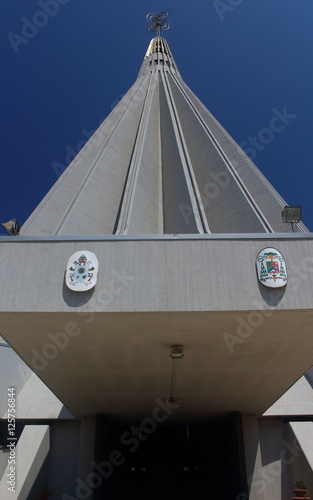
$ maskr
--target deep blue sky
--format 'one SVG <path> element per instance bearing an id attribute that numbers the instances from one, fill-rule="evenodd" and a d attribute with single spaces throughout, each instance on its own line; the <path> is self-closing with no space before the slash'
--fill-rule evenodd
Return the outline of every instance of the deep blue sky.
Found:
<path id="1" fill-rule="evenodd" d="M 312 183 L 313 179 L 312 145 L 313 75 L 312 59 L 313 37 L 313 0 L 224 0 L 168 1 L 164 3 L 139 0 L 132 2 L 124 0 L 60 0 L 54 17 L 41 15 L 43 8 L 38 0 L 7 0 L 2 2 L 0 23 L 1 45 L 1 173 L 0 223 L 15 217 L 22 224 L 57 179 L 52 163 L 65 164 L 68 150 L 76 150 L 86 138 L 82 131 L 95 129 L 135 80 L 151 36 L 147 29 L 145 14 L 168 10 L 171 29 L 165 34 L 183 78 L 238 143 L 248 142 L 250 136 L 261 136 L 267 143 L 258 141 L 261 150 L 256 152 L 255 163 L 290 205 L 302 205 L 304 223 L 313 231 Z M 278 121 L 273 122 L 274 108 L 280 112 L 284 110 L 294 117 L 277 132 Z M 45 24 L 34 32 L 29 26 L 25 37 L 25 26 L 28 21 Z M 7 34 L 11 32 L 24 38 L 10 42 Z M 272 123 L 276 124 L 275 133 L 266 131 Z M 51 4 L 53 0 L 42 0 L 42 4 Z"/>

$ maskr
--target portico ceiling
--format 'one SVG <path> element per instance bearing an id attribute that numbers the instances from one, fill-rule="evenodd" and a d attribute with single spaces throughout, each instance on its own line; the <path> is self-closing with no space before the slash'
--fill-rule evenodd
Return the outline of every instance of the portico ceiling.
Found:
<path id="1" fill-rule="evenodd" d="M 248 414 L 261 414 L 275 401 L 311 366 L 312 354 L 307 347 L 311 340 L 312 311 L 277 311 L 266 318 L 259 312 L 241 312 L 98 313 L 94 314 L 63 313 L 2 315 L 1 319 L 3 331 L 7 340 L 21 356 L 76 417 L 80 417 L 102 413 L 110 418 L 124 421 L 149 418 L 161 400 L 165 405 L 170 392 L 173 362 L 170 356 L 170 344 L 180 344 L 184 345 L 184 359 L 176 361 L 176 375 L 174 389 L 175 406 L 169 412 L 174 419 L 204 419 L 210 416 L 236 411 Z"/>

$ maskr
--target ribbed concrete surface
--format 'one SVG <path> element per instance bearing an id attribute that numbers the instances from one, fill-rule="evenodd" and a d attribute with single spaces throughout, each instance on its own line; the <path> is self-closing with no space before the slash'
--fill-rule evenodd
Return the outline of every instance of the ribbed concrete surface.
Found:
<path id="1" fill-rule="evenodd" d="M 161 38 L 154 38 L 150 45 L 136 81 L 116 107 L 87 143 L 23 226 L 22 235 L 146 234 L 176 233 L 181 234 L 206 233 L 253 233 L 291 231 L 291 227 L 282 223 L 281 212 L 286 203 L 262 175 L 251 161 L 197 98 L 182 80 L 166 41 Z M 305 231 L 304 225 L 298 224 L 296 231 Z"/>

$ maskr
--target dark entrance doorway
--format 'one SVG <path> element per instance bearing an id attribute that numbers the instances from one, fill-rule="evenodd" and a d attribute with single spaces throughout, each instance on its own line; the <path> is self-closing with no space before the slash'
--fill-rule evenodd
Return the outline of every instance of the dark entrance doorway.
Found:
<path id="1" fill-rule="evenodd" d="M 120 498 L 142 500 L 161 499 L 172 495 L 181 500 L 204 499 L 235 500 L 238 494 L 246 491 L 245 470 L 242 443 L 240 415 L 233 415 L 209 421 L 208 424 L 183 424 L 158 426 L 153 433 L 147 434 L 140 432 L 140 426 L 114 427 L 107 428 L 103 435 L 106 445 L 101 438 L 101 432 L 98 433 L 97 463 L 107 459 L 114 449 L 119 452 L 120 465 L 114 467 L 111 473 L 97 491 L 96 499 L 108 498 L 113 499 Z"/>

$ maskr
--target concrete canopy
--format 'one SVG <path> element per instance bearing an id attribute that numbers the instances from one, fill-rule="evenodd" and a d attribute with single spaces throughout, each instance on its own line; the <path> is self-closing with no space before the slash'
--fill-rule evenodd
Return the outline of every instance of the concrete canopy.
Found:
<path id="1" fill-rule="evenodd" d="M 170 357 L 170 344 L 184 345 L 185 358 L 176 362 L 176 376 L 173 394 L 179 408 L 173 408 L 173 418 L 195 420 L 234 411 L 250 414 L 261 414 L 283 394 L 312 364 L 312 300 L 313 245 L 311 236 L 269 237 L 216 237 L 208 235 L 197 239 L 187 238 L 130 239 L 126 237 L 79 241 L 63 239 L 39 239 L 21 238 L 5 242 L 1 246 L 3 258 L 16 262 L 15 271 L 20 280 L 8 280 L 6 266 L 0 269 L 3 296 L 1 318 L 1 333 L 19 354 L 69 409 L 77 417 L 102 413 L 113 419 L 128 421 L 150 417 L 160 400 L 165 404 L 170 392 L 173 362 Z M 68 257 L 80 245 L 97 253 L 100 265 L 97 287 L 85 294 L 72 292 L 64 285 L 64 272 Z M 273 291 L 259 284 L 255 272 L 255 258 L 259 250 L 268 245 L 278 247 L 285 255 L 290 279 L 286 287 Z M 35 269 L 41 269 L 41 279 L 29 280 Z M 16 308 L 12 310 L 12 297 L 16 297 Z"/>
<path id="2" fill-rule="evenodd" d="M 230 354 L 223 338 L 224 332 L 231 330 L 238 316 L 238 312 L 226 314 L 201 312 L 195 313 L 152 313 L 96 314 L 91 324 L 85 325 L 83 318 L 78 322 L 75 314 L 57 314 L 50 318 L 47 314 L 28 315 L 18 314 L 13 321 L 19 334 L 9 333 L 7 339 L 76 417 L 88 416 L 103 413 L 109 418 L 127 421 L 151 417 L 160 399 L 165 405 L 169 396 L 173 363 L 169 355 L 171 343 L 183 344 L 185 357 L 177 362 L 174 398 L 179 408 L 173 407 L 173 418 L 190 420 L 205 419 L 211 416 L 238 411 L 244 414 L 261 414 L 275 401 L 310 367 L 312 356 L 306 347 L 311 340 L 312 313 L 289 311 L 282 313 L 275 313 L 264 326 Z M 41 334 L 48 320 L 53 325 L 49 344 Z M 295 349 L 293 339 L 301 324 L 300 347 Z M 56 334 L 64 331 L 64 327 L 71 329 L 72 338 Z M 240 317 L 247 322 L 250 314 L 241 312 Z M 9 322 L 4 318 L 4 329 L 9 332 Z"/>

